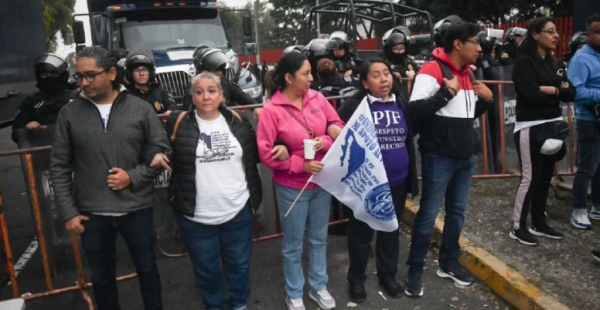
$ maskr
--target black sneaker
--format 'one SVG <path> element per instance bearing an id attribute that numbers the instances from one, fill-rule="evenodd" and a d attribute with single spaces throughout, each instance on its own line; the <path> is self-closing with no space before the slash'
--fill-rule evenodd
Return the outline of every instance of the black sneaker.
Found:
<path id="1" fill-rule="evenodd" d="M 384 288 L 384 289 L 389 296 L 393 298 L 400 298 L 402 295 L 402 287 L 399 283 L 395 281 L 394 277 L 391 276 L 387 276 L 379 280 L 379 285 Z"/>
<path id="2" fill-rule="evenodd" d="M 349 288 L 350 300 L 355 303 L 361 303 L 365 302 L 367 297 L 366 292 L 364 286 L 364 285 L 365 284 L 353 282 L 355 283 L 350 283 Z"/>
<path id="3" fill-rule="evenodd" d="M 535 236 L 544 237 L 551 239 L 560 240 L 564 238 L 564 235 L 560 232 L 558 231 L 546 224 L 543 224 L 538 227 L 534 227 L 533 225 L 529 228 L 529 232 Z"/>
<path id="4" fill-rule="evenodd" d="M 449 265 L 439 267 L 437 272 L 437 276 L 441 278 L 448 278 L 453 280 L 457 284 L 464 286 L 469 286 L 473 283 L 474 279 L 471 275 L 457 264 L 447 264 Z"/>
<path id="5" fill-rule="evenodd" d="M 522 229 L 515 230 L 514 228 L 511 228 L 509 235 L 512 239 L 516 240 L 522 244 L 530 246 L 534 246 L 538 244 L 538 238 L 529 232 L 529 231 Z"/>
<path id="6" fill-rule="evenodd" d="M 600 262 L 600 250 L 594 250 L 593 252 L 592 250 L 592 255 L 594 259 L 598 262 Z"/>
<path id="7" fill-rule="evenodd" d="M 416 268 L 410 267 L 408 273 L 408 277 L 405 289 L 405 295 L 411 297 L 415 297 L 415 298 L 423 296 L 422 281 L 422 277 L 423 273 L 422 269 L 418 270 Z"/>

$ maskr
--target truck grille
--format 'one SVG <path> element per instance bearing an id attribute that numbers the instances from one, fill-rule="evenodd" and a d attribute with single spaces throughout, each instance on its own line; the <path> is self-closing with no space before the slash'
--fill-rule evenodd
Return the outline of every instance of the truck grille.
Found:
<path id="1" fill-rule="evenodd" d="M 166 72 L 157 74 L 157 78 L 162 87 L 170 92 L 173 96 L 178 106 L 182 106 L 184 94 L 188 91 L 187 88 L 191 80 L 191 76 L 187 73 L 183 71 L 175 71 L 173 72 Z"/>

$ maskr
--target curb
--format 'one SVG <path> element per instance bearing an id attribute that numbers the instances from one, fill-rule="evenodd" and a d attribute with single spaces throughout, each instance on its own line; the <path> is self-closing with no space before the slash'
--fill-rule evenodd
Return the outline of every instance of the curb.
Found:
<path id="1" fill-rule="evenodd" d="M 461 254 L 458 262 L 473 275 L 478 278 L 487 286 L 513 306 L 520 310 L 571 310 L 567 306 L 563 304 L 554 297 L 544 292 L 536 286 L 530 283 L 530 281 L 518 271 L 510 267 L 505 263 L 487 251 L 476 246 L 462 235 L 460 240 L 461 250 Z M 403 222 L 412 228 L 418 209 L 418 204 L 411 201 L 407 200 L 403 217 Z M 444 222 L 439 216 L 435 223 L 432 235 L 433 240 L 435 240 L 437 245 L 441 244 Z"/>

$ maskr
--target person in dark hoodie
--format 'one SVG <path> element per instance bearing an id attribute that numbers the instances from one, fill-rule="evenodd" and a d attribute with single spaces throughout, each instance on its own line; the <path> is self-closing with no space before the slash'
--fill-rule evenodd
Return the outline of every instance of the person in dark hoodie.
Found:
<path id="1" fill-rule="evenodd" d="M 578 135 L 579 153 L 579 162 L 573 183 L 574 209 L 571 218 L 572 225 L 580 229 L 592 229 L 592 225 L 589 219 L 600 220 L 600 162 L 600 142 L 598 114 L 596 112 L 600 103 L 600 14 L 595 14 L 588 19 L 587 26 L 587 44 L 576 53 L 569 63 L 568 77 L 576 91 L 575 101 L 576 105 L 576 126 Z M 588 192 L 591 181 L 592 203 L 591 210 L 588 214 Z"/>
<path id="2" fill-rule="evenodd" d="M 358 107 L 364 101 L 368 102 L 374 122 L 382 153 L 383 162 L 391 190 L 396 215 L 401 218 L 408 192 L 414 199 L 418 194 L 418 187 L 414 138 L 415 132 L 411 124 L 411 115 L 412 111 L 405 99 L 394 85 L 391 65 L 382 59 L 372 58 L 363 63 L 360 69 L 360 74 L 362 87 L 354 96 L 343 103 L 338 112 L 342 121 L 347 122 Z M 364 286 L 370 246 L 372 242 L 374 231 L 364 222 L 355 218 L 350 211 L 348 241 L 348 249 L 350 261 L 348 273 L 350 299 L 354 302 L 361 303 L 366 300 L 366 291 Z M 397 298 L 402 295 L 402 287 L 395 279 L 399 257 L 400 246 L 399 239 L 399 229 L 392 232 L 377 231 L 376 254 L 376 266 L 379 283 L 390 297 Z M 425 104 L 412 107 L 421 110 L 414 113 L 428 113 L 422 110 L 433 109 L 433 103 Z"/>
<path id="3" fill-rule="evenodd" d="M 154 60 L 148 54 L 141 52 L 134 52 L 127 57 L 125 65 L 126 69 L 126 78 L 129 82 L 128 89 L 131 94 L 151 104 L 157 114 L 163 114 L 167 116 L 173 111 L 177 109 L 175 101 L 173 97 L 168 91 L 164 90 L 156 80 L 156 73 Z"/>
<path id="4" fill-rule="evenodd" d="M 433 54 L 434 60 L 424 65 L 416 77 L 409 105 L 410 110 L 421 105 L 433 106 L 428 112 L 410 116 L 420 134 L 418 142 L 421 154 L 423 184 L 420 208 L 414 221 L 410 253 L 407 263 L 409 268 L 405 294 L 412 297 L 423 296 L 422 279 L 425 257 L 428 251 L 431 232 L 441 204 L 445 200 L 446 214 L 444 226 L 443 240 L 440 248 L 438 276 L 442 278 L 449 278 L 461 285 L 470 285 L 474 279 L 457 264 L 460 252 L 459 240 L 467 207 L 474 166 L 474 154 L 476 142 L 476 134 L 473 128 L 474 120 L 482 115 L 493 103 L 493 93 L 483 83 L 473 80 L 469 66 L 475 63 L 481 51 L 478 38 L 479 27 L 471 23 L 454 24 L 447 29 L 444 39 L 444 47 L 434 49 Z"/>
<path id="5" fill-rule="evenodd" d="M 73 76 L 81 85 L 83 94 L 59 111 L 50 159 L 50 170 L 53 189 L 58 208 L 67 230 L 81 236 L 81 242 L 91 268 L 94 295 L 99 310 L 120 310 L 116 280 L 116 247 L 117 233 L 121 234 L 127 245 L 138 275 L 144 310 L 163 310 L 160 278 L 155 258 L 152 208 L 154 204 L 154 180 L 163 170 L 150 167 L 140 159 L 146 146 L 161 149 L 165 153 L 156 153 L 155 157 L 168 156 L 171 149 L 163 127 L 152 107 L 142 100 L 128 93 L 117 81 L 117 59 L 107 50 L 98 46 L 84 48 L 77 54 L 77 73 Z"/>
<path id="6" fill-rule="evenodd" d="M 30 131 L 39 131 L 46 125 L 54 124 L 60 110 L 74 97 L 72 92 L 68 88 L 68 65 L 65 60 L 56 54 L 46 53 L 37 57 L 34 63 L 34 70 L 37 83 L 36 87 L 40 90 L 33 95 L 28 97 L 21 103 L 17 109 L 13 125 L 13 132 L 12 137 L 13 141 L 18 142 L 15 130 L 25 128 Z"/>
<path id="7" fill-rule="evenodd" d="M 559 40 L 559 35 L 555 25 L 549 18 L 542 17 L 532 20 L 527 31 L 526 37 L 519 47 L 519 55 L 515 63 L 512 76 L 516 93 L 516 118 L 514 137 L 522 172 L 521 181 L 516 194 L 512 227 L 508 235 L 522 244 L 532 246 L 538 244 L 538 236 L 553 239 L 563 239 L 563 234 L 548 225 L 546 211 L 546 202 L 555 164 L 566 155 L 566 148 L 563 141 L 568 135 L 569 129 L 563 119 L 560 101 L 572 101 L 575 97 L 575 90 L 565 75 L 561 76 L 557 73 L 558 64 L 553 54 Z M 531 211 L 531 226 L 527 228 L 527 218 Z"/>

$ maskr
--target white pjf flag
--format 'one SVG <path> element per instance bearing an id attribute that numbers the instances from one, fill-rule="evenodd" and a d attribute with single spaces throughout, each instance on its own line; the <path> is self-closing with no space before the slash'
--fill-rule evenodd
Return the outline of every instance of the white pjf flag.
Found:
<path id="1" fill-rule="evenodd" d="M 373 120 L 370 109 L 365 99 L 354 113 L 322 161 L 324 166 L 318 175 L 314 175 L 310 180 L 329 192 L 353 211 L 356 218 L 368 224 L 372 229 L 389 232 L 398 229 L 398 223 L 388 181 L 386 174 Z"/>

